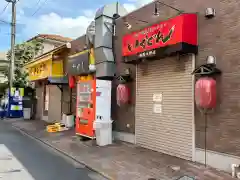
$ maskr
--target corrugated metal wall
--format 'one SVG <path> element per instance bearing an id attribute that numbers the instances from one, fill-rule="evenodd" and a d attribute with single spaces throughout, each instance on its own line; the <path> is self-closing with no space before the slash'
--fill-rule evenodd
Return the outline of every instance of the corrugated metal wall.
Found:
<path id="1" fill-rule="evenodd" d="M 183 56 L 180 60 L 176 57 L 167 58 L 159 60 L 148 62 L 147 65 L 138 65 L 137 70 L 136 116 L 136 143 L 144 147 L 161 152 L 185 159 L 192 160 L 192 144 L 194 143 L 193 130 L 193 121 L 192 104 L 193 100 L 192 93 L 192 61 L 190 56 Z M 153 102 L 153 94 L 162 94 L 162 102 Z M 162 113 L 154 113 L 154 104 L 162 104 Z"/>

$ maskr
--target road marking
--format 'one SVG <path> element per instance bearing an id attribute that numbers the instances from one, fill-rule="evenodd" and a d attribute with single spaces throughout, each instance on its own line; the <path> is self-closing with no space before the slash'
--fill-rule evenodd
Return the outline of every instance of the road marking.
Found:
<path id="1" fill-rule="evenodd" d="M 0 144 L 0 179 L 3 180 L 35 180 L 27 170 L 8 148 L 3 144 Z"/>

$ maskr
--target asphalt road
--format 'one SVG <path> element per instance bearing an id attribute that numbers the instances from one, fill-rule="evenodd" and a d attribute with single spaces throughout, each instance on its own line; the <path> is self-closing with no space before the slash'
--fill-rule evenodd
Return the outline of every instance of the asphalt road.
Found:
<path id="1" fill-rule="evenodd" d="M 71 160 L 65 157 L 59 153 L 40 143 L 22 134 L 13 128 L 8 124 L 0 121 L 0 180 L 65 180 L 106 180 L 102 176 Z"/>

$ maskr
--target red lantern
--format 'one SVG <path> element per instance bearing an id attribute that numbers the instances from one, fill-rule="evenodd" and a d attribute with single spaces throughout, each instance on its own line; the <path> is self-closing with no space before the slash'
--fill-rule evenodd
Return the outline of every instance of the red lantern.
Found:
<path id="1" fill-rule="evenodd" d="M 123 104 L 129 103 L 130 99 L 130 90 L 127 86 L 126 84 L 120 84 L 117 86 L 117 90 L 116 94 L 117 92 L 116 98 L 117 96 L 117 104 L 120 106 Z"/>
<path id="2" fill-rule="evenodd" d="M 75 86 L 75 80 L 74 76 L 70 76 L 68 77 L 69 79 L 69 86 L 70 88 L 74 88 Z"/>
<path id="3" fill-rule="evenodd" d="M 216 107 L 216 82 L 213 78 L 207 77 L 203 77 L 198 80 L 195 85 L 195 99 L 197 106 L 206 109 L 208 109 Z"/>

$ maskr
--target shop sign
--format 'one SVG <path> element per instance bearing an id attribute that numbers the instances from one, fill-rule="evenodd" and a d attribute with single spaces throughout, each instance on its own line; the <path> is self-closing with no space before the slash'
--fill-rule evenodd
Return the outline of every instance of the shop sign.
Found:
<path id="1" fill-rule="evenodd" d="M 197 47 L 197 14 L 182 14 L 166 21 L 161 22 L 153 25 L 142 30 L 125 35 L 122 40 L 122 53 L 123 57 L 133 56 L 136 58 L 141 58 L 154 57 L 160 53 L 164 54 L 166 50 L 171 52 L 182 51 L 186 51 L 182 45 L 188 44 L 186 45 Z M 189 47 L 187 50 L 190 53 L 197 50 Z M 176 49 L 175 45 L 179 45 L 182 44 Z M 157 51 L 161 48 L 161 52 Z"/>
<path id="2" fill-rule="evenodd" d="M 89 73 L 89 52 L 90 51 L 86 50 L 84 51 L 83 51 L 74 55 L 68 57 L 67 66 L 67 73 L 70 75 L 85 75 Z"/>
<path id="3" fill-rule="evenodd" d="M 29 80 L 32 81 L 46 78 L 51 77 L 51 78 L 56 77 L 63 77 L 63 60 L 53 61 L 51 59 L 43 62 L 39 62 L 37 65 L 35 61 L 33 66 L 29 65 L 30 67 L 27 68 L 29 75 Z"/>
<path id="4" fill-rule="evenodd" d="M 51 60 L 47 60 L 49 61 L 42 62 L 31 67 L 30 66 L 28 73 L 29 71 L 29 79 L 32 80 L 36 80 L 46 78 L 51 75 Z"/>
<path id="5" fill-rule="evenodd" d="M 74 76 L 81 75 L 86 75 L 91 74 L 91 70 L 89 68 L 90 65 L 95 65 L 94 51 L 92 47 L 91 49 L 80 52 L 70 56 L 68 56 L 67 67 L 67 73 L 70 75 L 76 75 Z"/>

